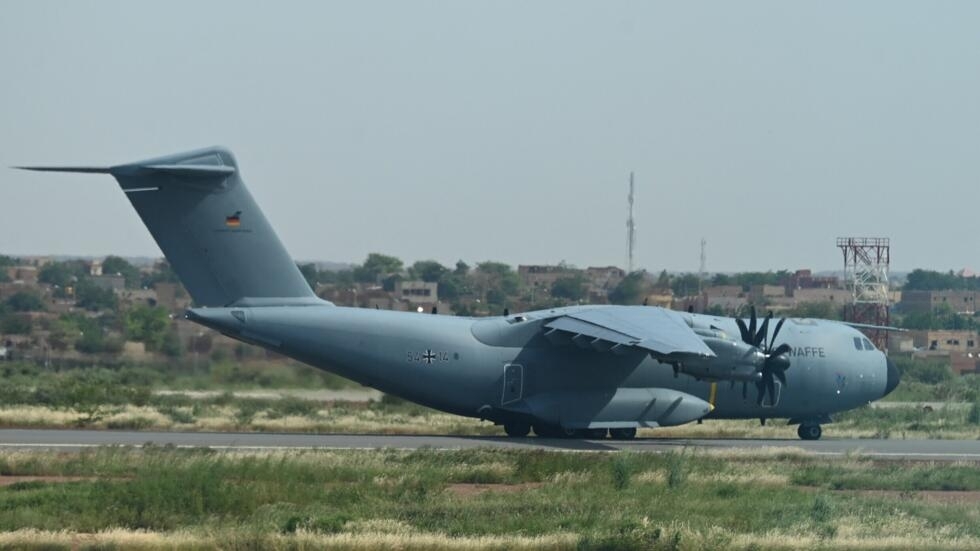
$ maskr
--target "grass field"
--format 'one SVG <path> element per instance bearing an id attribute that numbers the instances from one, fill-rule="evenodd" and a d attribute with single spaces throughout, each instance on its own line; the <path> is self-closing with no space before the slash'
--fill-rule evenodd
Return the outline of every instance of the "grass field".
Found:
<path id="1" fill-rule="evenodd" d="M 193 431 L 197 430 L 472 435 L 503 434 L 500 428 L 477 420 L 445 414 L 391 397 L 374 400 L 321 400 L 287 394 L 290 389 L 356 392 L 364 388 L 300 364 L 256 362 L 239 365 L 222 362 L 201 366 L 91 366 L 64 368 L 17 363 L 0 364 L 0 427 L 70 427 Z M 935 400 L 940 395 L 961 401 L 927 409 L 911 403 L 864 408 L 836 415 L 835 422 L 824 429 L 828 436 L 858 438 L 980 438 L 980 406 L 973 394 L 980 380 L 975 377 L 950 378 L 941 366 L 916 364 L 897 391 Z M 795 427 L 787 427 L 776 420 L 763 427 L 756 421 L 707 421 L 703 424 L 641 431 L 640 436 L 796 438 Z M 241 393 L 248 391 L 263 390 L 264 398 Z M 283 396 L 274 398 L 277 388 Z"/>
<path id="2" fill-rule="evenodd" d="M 975 549 L 980 547 L 980 470 L 973 464 L 878 462 L 856 456 L 839 459 L 814 458 L 796 450 L 775 450 L 709 452 L 685 450 L 661 454 L 481 450 L 463 451 L 315 451 L 267 453 L 240 453 L 158 448 L 135 450 L 105 448 L 76 454 L 41 452 L 0 452 L 0 548 L 146 548 L 311 549 L 315 548 L 628 549 Z"/>

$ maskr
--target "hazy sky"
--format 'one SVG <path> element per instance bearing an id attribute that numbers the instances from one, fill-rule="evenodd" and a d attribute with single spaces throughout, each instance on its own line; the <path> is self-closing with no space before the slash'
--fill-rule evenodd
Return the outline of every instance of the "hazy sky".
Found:
<path id="1" fill-rule="evenodd" d="M 215 144 L 234 150 L 247 184 L 291 253 L 297 258 L 360 262 L 372 250 L 411 260 L 499 260 L 511 263 L 624 264 L 627 173 L 636 171 L 637 264 L 650 270 L 698 270 L 700 239 L 708 239 L 708 271 L 841 267 L 835 237 L 850 235 L 890 236 L 894 269 L 978 267 L 977 227 L 980 188 L 980 2 L 568 2 L 549 2 L 0 2 L 0 164 L 115 164 Z M 23 173 L 0 168 L 0 253 L 160 255 L 159 250 L 110 176 Z"/>

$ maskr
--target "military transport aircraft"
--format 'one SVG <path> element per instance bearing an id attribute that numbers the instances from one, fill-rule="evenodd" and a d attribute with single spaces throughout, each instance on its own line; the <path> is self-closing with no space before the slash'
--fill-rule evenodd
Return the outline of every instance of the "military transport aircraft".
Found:
<path id="1" fill-rule="evenodd" d="M 197 305 L 186 312 L 186 318 L 239 340 L 278 352 L 391 394 L 450 413 L 493 421 L 510 436 L 523 437 L 531 432 L 544 437 L 633 438 L 638 427 L 672 426 L 705 419 L 788 418 L 803 439 L 817 439 L 832 413 L 859 407 L 892 392 L 900 380 L 897 368 L 856 329 L 838 322 L 810 319 L 758 319 L 754 311 L 748 320 L 678 312 L 655 307 L 606 305 L 574 306 L 485 318 L 460 317 L 341 307 L 316 297 L 244 185 L 237 162 L 229 150 L 216 147 L 110 167 L 17 167 L 30 170 L 110 174 L 114 176 Z"/>

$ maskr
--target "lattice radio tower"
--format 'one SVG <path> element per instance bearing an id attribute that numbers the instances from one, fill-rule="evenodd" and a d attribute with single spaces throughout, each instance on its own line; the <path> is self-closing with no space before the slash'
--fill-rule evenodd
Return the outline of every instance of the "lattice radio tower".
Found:
<path id="1" fill-rule="evenodd" d="M 635 224 L 633 215 L 634 193 L 634 175 L 631 171 L 629 181 L 628 208 L 628 216 L 626 224 L 627 230 L 627 274 L 632 273 L 634 269 L 635 232 Z"/>
<path id="2" fill-rule="evenodd" d="M 844 319 L 851 322 L 882 326 L 888 326 L 890 322 L 890 303 L 888 274 L 890 259 L 890 242 L 888 238 L 844 237 L 837 239 L 837 246 L 843 251 L 845 276 L 848 287 L 852 292 L 852 301 L 844 307 Z M 887 349 L 888 331 L 867 329 L 865 333 L 881 351 Z"/>

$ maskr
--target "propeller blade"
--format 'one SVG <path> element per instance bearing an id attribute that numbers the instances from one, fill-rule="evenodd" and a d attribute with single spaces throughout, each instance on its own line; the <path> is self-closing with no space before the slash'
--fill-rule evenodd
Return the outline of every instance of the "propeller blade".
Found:
<path id="1" fill-rule="evenodd" d="M 739 328 L 741 336 L 743 342 L 750 344 L 751 342 L 751 337 L 749 336 L 748 329 L 744 321 L 740 318 L 736 318 L 736 322 Z"/>
<path id="2" fill-rule="evenodd" d="M 764 350 L 767 350 L 766 339 L 768 332 L 769 323 L 772 318 L 772 312 L 770 311 L 767 317 L 764 319 L 758 332 L 755 336 L 754 346 L 758 347 L 761 345 L 763 345 Z"/>
<path id="3" fill-rule="evenodd" d="M 742 390 L 742 396 L 743 400 L 747 399 L 747 383 L 743 381 Z"/>
<path id="4" fill-rule="evenodd" d="M 756 383 L 757 388 L 758 392 L 757 397 L 757 405 L 761 406 L 763 402 L 765 394 L 765 380 L 763 379 Z"/>
<path id="5" fill-rule="evenodd" d="M 770 400 L 770 405 L 773 406 L 775 405 L 775 383 L 773 377 L 770 375 L 766 380 L 766 386 L 769 394 Z"/>
<path id="6" fill-rule="evenodd" d="M 787 384 L 785 373 L 783 370 L 775 370 L 774 369 L 773 374 L 777 379 L 779 379 L 783 386 L 786 386 Z"/>
<path id="7" fill-rule="evenodd" d="M 775 358 L 781 356 L 786 353 L 792 350 L 791 346 L 785 343 L 783 343 L 770 353 L 770 358 Z"/>
<path id="8" fill-rule="evenodd" d="M 750 309 L 750 319 L 749 332 L 750 338 L 745 342 L 755 345 L 754 340 L 756 335 L 757 321 L 756 310 L 753 304 Z"/>
<path id="9" fill-rule="evenodd" d="M 771 341 L 771 344 L 775 342 L 778 335 L 783 325 L 786 320 L 786 318 L 781 318 L 778 322 L 774 330 Z"/>

